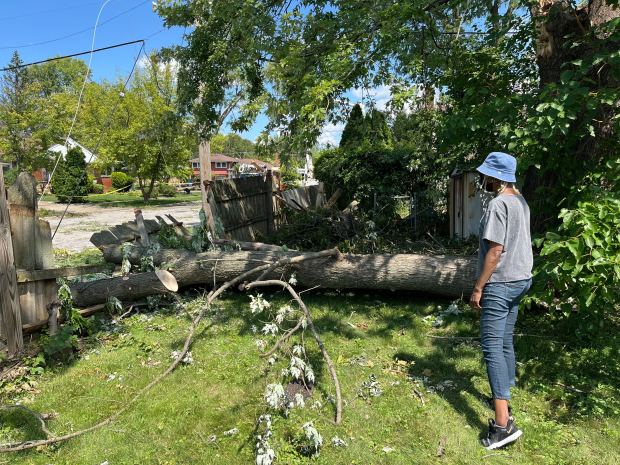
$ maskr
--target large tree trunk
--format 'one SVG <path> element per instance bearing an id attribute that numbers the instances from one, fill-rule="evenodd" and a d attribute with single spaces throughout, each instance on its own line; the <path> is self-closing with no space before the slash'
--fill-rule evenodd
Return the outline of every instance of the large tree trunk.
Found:
<path id="1" fill-rule="evenodd" d="M 584 37 L 594 27 L 620 16 L 620 9 L 614 9 L 604 0 L 590 0 L 589 5 L 576 9 L 568 0 L 539 0 L 538 4 L 532 4 L 531 12 L 538 34 L 535 46 L 540 88 L 552 83 L 559 83 L 561 73 L 566 69 L 565 65 L 575 60 L 589 56 L 598 51 L 591 42 L 584 41 L 575 46 L 575 39 Z M 556 168 L 563 166 L 562 157 L 569 157 L 581 160 L 586 164 L 597 164 L 605 144 L 600 142 L 607 137 L 613 137 L 613 134 L 604 134 L 606 125 L 599 125 L 594 136 L 587 136 L 573 147 L 550 148 L 550 157 L 559 157 L 539 169 L 532 166 L 525 173 L 523 191 L 532 209 L 532 230 L 542 231 L 549 222 L 555 220 L 558 201 L 566 195 L 562 189 L 571 186 L 576 180 L 565 178 L 565 172 Z M 583 83 L 599 90 L 609 85 L 604 76 L 596 75 L 595 84 Z M 605 121 L 605 109 L 601 109 L 600 121 Z M 617 47 L 617 44 L 606 44 L 611 47 Z"/>
<path id="2" fill-rule="evenodd" d="M 476 259 L 471 257 L 431 256 L 411 254 L 377 254 L 363 255 L 343 254 L 339 258 L 318 259 L 274 270 L 266 279 L 281 279 L 283 272 L 286 280 L 294 273 L 299 286 L 307 288 L 316 286 L 331 289 L 393 290 L 425 292 L 453 298 L 457 298 L 470 293 L 474 284 L 476 269 Z M 230 280 L 242 273 L 260 265 L 275 262 L 278 258 L 299 256 L 300 252 L 209 252 L 197 254 L 188 251 L 167 249 L 160 252 L 153 259 L 173 274 L 180 286 L 197 285 L 213 286 Z M 116 263 L 122 262 L 122 255 L 117 247 L 103 249 L 106 260 Z M 137 263 L 140 255 L 136 254 L 129 259 Z"/>
<path id="3" fill-rule="evenodd" d="M 104 303 L 111 297 L 115 297 L 122 301 L 133 301 L 150 295 L 163 294 L 178 291 L 178 285 L 173 275 L 166 271 L 162 270 L 144 273 L 132 274 L 125 277 L 117 277 L 75 284 L 70 286 L 75 307 L 85 307 L 100 303 Z"/>

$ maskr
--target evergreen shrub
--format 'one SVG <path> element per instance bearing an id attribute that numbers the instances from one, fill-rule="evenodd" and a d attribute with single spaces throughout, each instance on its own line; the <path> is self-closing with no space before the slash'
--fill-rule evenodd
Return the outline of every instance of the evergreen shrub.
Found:
<path id="1" fill-rule="evenodd" d="M 66 202 L 70 201 L 75 202 L 85 201 L 90 189 L 88 177 L 86 170 L 86 162 L 82 150 L 78 147 L 69 150 L 63 159 L 60 160 L 54 176 L 52 180 L 52 185 L 53 191 L 60 202 Z"/>

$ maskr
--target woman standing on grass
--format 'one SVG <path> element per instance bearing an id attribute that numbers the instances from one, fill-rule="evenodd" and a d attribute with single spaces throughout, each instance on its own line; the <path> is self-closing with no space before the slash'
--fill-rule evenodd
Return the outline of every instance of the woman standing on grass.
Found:
<path id="1" fill-rule="evenodd" d="M 478 277 L 469 302 L 474 309 L 482 309 L 481 320 L 481 342 L 493 399 L 495 419 L 489 421 L 489 430 L 486 438 L 482 439 L 482 445 L 489 450 L 498 448 L 517 440 L 522 434 L 509 411 L 510 387 L 515 385 L 515 360 L 513 342 L 513 331 L 518 314 L 519 302 L 530 288 L 533 262 L 530 233 L 530 214 L 528 205 L 515 186 L 516 159 L 510 155 L 493 151 L 477 169 L 485 177 L 483 183 L 486 189 L 496 193 L 481 220 L 479 235 L 480 239 Z"/>

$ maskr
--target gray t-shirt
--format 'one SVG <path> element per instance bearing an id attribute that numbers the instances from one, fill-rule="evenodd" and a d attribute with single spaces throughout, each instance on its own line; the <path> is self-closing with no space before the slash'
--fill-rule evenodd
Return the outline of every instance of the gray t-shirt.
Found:
<path id="1" fill-rule="evenodd" d="M 533 258 L 530 231 L 530 211 L 525 199 L 520 195 L 499 195 L 490 201 L 489 205 L 480 222 L 479 237 L 479 256 L 477 276 L 481 273 L 485 256 L 489 249 L 489 241 L 504 245 L 498 264 L 488 282 L 508 282 L 529 279 L 532 275 Z"/>

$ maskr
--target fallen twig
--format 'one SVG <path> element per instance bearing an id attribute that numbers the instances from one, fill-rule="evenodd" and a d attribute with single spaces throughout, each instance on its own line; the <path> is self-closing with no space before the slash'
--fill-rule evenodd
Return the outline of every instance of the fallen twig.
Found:
<path id="1" fill-rule="evenodd" d="M 307 326 L 310 330 L 321 352 L 326 363 L 336 390 L 336 414 L 335 423 L 340 424 L 342 416 L 342 400 L 340 386 L 334 365 L 314 325 L 310 312 L 305 304 L 290 284 L 280 280 L 268 280 L 264 281 L 255 281 L 244 286 L 247 291 L 255 287 L 259 287 L 280 286 L 287 290 L 300 307 L 307 322 Z"/>
<path id="2" fill-rule="evenodd" d="M 122 320 L 123 319 L 133 312 L 134 308 L 134 305 L 131 305 L 128 310 L 119 316 L 118 321 Z"/>
<path id="3" fill-rule="evenodd" d="M 1 406 L 0 409 L 4 410 L 8 410 L 17 409 L 24 411 L 33 416 L 38 420 L 41 426 L 41 430 L 45 433 L 48 438 L 53 438 L 54 436 L 48 429 L 46 425 L 45 420 L 42 415 L 20 404 L 15 404 L 13 405 L 9 405 Z"/>
<path id="4" fill-rule="evenodd" d="M 87 428 L 60 436 L 55 436 L 48 431 L 44 431 L 48 435 L 48 439 L 6 443 L 0 444 L 0 453 L 21 451 L 49 445 L 65 441 L 99 429 L 113 422 L 130 409 L 139 399 L 176 369 L 185 357 L 193 341 L 195 332 L 205 313 L 210 307 L 211 303 L 227 290 L 241 282 L 252 275 L 270 268 L 272 264 L 257 267 L 241 274 L 209 293 L 207 297 L 207 304 L 202 308 L 189 326 L 188 333 L 182 349 L 167 369 L 140 390 L 121 408 L 110 416 Z M 319 258 L 336 257 L 340 254 L 336 248 L 325 251 L 300 255 L 291 259 L 279 260 L 275 264 L 296 263 Z M 336 392 L 339 396 L 339 384 Z M 308 319 L 309 327 L 312 321 Z"/>
<path id="5" fill-rule="evenodd" d="M 558 386 L 570 391 L 582 394 L 587 394 L 587 392 L 574 387 L 569 385 L 566 385 L 560 382 L 558 382 L 554 383 Z"/>
<path id="6" fill-rule="evenodd" d="M 418 389 L 414 388 L 413 389 L 414 394 L 418 397 L 418 398 L 423 406 L 425 405 L 425 400 L 422 394 Z"/>
<path id="7" fill-rule="evenodd" d="M 281 336 L 272 349 L 265 353 L 261 354 L 261 357 L 267 358 L 274 354 L 295 332 L 301 328 L 303 324 L 303 320 L 300 319 L 296 325 Z"/>
<path id="8" fill-rule="evenodd" d="M 440 440 L 438 448 L 436 454 L 437 457 L 443 457 L 445 453 L 445 448 L 447 440 L 447 438 L 446 436 L 442 436 Z"/>

